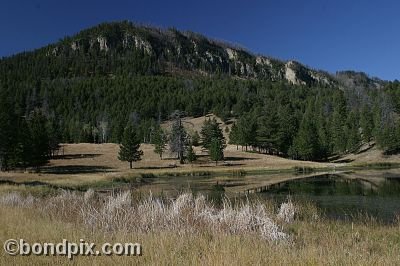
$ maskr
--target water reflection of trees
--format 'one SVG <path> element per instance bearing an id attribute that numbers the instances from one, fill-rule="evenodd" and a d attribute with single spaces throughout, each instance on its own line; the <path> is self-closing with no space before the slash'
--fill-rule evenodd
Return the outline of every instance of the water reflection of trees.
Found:
<path id="1" fill-rule="evenodd" d="M 382 182 L 375 183 L 365 179 L 352 179 L 340 176 L 341 175 L 322 175 L 322 176 L 303 178 L 305 179 L 292 180 L 271 186 L 268 192 L 278 194 L 290 194 L 294 195 L 298 194 L 302 195 L 302 194 L 319 196 L 328 195 L 334 196 L 347 195 L 374 196 L 391 196 L 396 195 L 400 196 L 400 178 L 383 178 Z"/>

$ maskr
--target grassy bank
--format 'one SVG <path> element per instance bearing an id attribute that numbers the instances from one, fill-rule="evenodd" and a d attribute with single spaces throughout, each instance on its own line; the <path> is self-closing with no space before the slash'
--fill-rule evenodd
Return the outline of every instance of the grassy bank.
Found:
<path id="1" fill-rule="evenodd" d="M 60 242 L 63 238 L 78 242 L 80 238 L 100 244 L 107 242 L 137 242 L 142 244 L 144 254 L 139 257 L 102 256 L 98 257 L 76 257 L 73 262 L 79 265 L 93 264 L 104 265 L 116 264 L 129 265 L 137 263 L 151 265 L 196 265 L 291 264 L 295 265 L 314 264 L 335 264 L 392 265 L 400 263 L 400 224 L 384 225 L 366 217 L 360 217 L 358 222 L 350 223 L 325 219 L 313 205 L 294 205 L 294 218 L 287 212 L 269 202 L 245 202 L 216 207 L 200 198 L 192 198 L 186 195 L 175 201 L 164 200 L 160 207 L 158 199 L 138 198 L 125 194 L 120 194 L 102 201 L 95 195 L 72 194 L 68 193 L 40 199 L 22 196 L 18 194 L 3 194 L 0 203 L 0 241 L 12 238 L 23 238 L 30 242 Z M 60 265 L 70 263 L 66 257 L 12 257 L 1 252 L 0 265 L 30 264 L 35 265 L 51 264 Z M 208 213 L 219 219 L 202 220 L 196 215 L 196 209 L 200 213 Z M 90 223 L 86 214 L 103 213 Z M 270 235 L 273 231 L 283 233 L 274 238 Z M 267 220 L 271 223 L 264 230 L 260 230 Z M 263 218 L 264 223 L 257 222 L 257 218 Z M 113 215 L 103 215 L 110 211 Z M 143 213 L 137 216 L 140 209 Z M 260 207 L 265 211 L 260 213 Z"/>

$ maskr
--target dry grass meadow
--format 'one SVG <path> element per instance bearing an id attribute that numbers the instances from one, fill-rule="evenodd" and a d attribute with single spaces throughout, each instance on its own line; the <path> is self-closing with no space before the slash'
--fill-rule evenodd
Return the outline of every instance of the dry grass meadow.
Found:
<path id="1" fill-rule="evenodd" d="M 186 164 L 180 165 L 174 154 L 166 153 L 161 161 L 159 156 L 153 152 L 153 145 L 147 144 L 142 144 L 141 149 L 145 152 L 142 160 L 134 163 L 134 169 L 129 169 L 129 164 L 118 160 L 119 145 L 110 143 L 106 144 L 91 144 L 83 143 L 81 144 L 67 144 L 63 145 L 63 155 L 58 159 L 51 160 L 48 165 L 42 168 L 40 173 L 17 171 L 6 172 L 0 173 L 0 180 L 8 180 L 16 182 L 37 181 L 60 185 L 68 185 L 86 183 L 90 183 L 107 180 L 121 176 L 132 175 L 138 175 L 148 173 L 157 174 L 203 172 L 226 172 L 244 170 L 250 171 L 255 170 L 267 170 L 291 169 L 296 166 L 303 166 L 319 168 L 327 168 L 331 169 L 339 164 L 308 162 L 301 162 L 273 156 L 241 151 L 241 149 L 237 150 L 235 146 L 229 144 L 225 151 L 225 162 L 219 162 L 216 167 L 215 162 L 209 161 L 208 156 L 202 151 L 200 147 L 195 147 L 195 151 L 200 158 L 193 164 Z"/>
<path id="2" fill-rule="evenodd" d="M 137 199 L 128 193 L 115 195 L 100 201 L 84 194 L 65 192 L 53 197 L 43 198 L 28 198 L 17 193 L 5 193 L 0 198 L 0 241 L 10 238 L 23 238 L 29 242 L 58 242 L 65 238 L 72 242 L 81 239 L 99 244 L 107 242 L 126 242 L 141 243 L 143 255 L 138 257 L 111 256 L 89 257 L 75 257 L 71 262 L 65 257 L 42 256 L 34 257 L 0 255 L 0 265 L 63 265 L 67 264 L 82 265 L 134 265 L 138 264 L 153 265 L 389 265 L 398 265 L 400 261 L 400 224 L 382 225 L 363 216 L 362 222 L 354 224 L 336 221 L 325 220 L 312 205 L 301 205 L 275 206 L 267 202 L 246 202 L 240 205 L 229 203 L 219 207 L 206 202 L 200 197 L 193 197 L 189 194 L 183 194 L 175 200 L 160 201 L 155 198 L 147 198 Z"/>

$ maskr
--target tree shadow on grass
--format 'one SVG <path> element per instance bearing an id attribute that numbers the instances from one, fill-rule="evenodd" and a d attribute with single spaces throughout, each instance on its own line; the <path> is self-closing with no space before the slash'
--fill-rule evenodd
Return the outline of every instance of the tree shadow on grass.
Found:
<path id="1" fill-rule="evenodd" d="M 74 190 L 81 190 L 78 188 L 74 188 L 65 186 L 61 186 L 44 182 L 40 181 L 31 181 L 17 182 L 10 180 L 0 180 L 0 185 L 4 185 L 21 186 L 27 186 L 31 187 L 42 186 L 54 189 L 60 189 L 73 191 Z"/>
<path id="2" fill-rule="evenodd" d="M 215 165 L 215 162 L 209 162 L 209 164 L 207 165 L 195 165 L 201 168 L 212 168 L 217 166 L 230 167 L 244 166 L 246 164 L 230 164 L 228 163 L 219 161 L 217 165 Z"/>
<path id="3" fill-rule="evenodd" d="M 139 167 L 134 167 L 134 169 L 150 169 L 154 170 L 159 169 L 171 169 L 179 167 L 176 165 L 171 165 L 169 166 L 155 166 Z"/>
<path id="4" fill-rule="evenodd" d="M 58 155 L 54 156 L 53 160 L 65 160 L 78 159 L 93 158 L 101 156 L 103 154 L 67 154 L 65 155 Z"/>
<path id="5" fill-rule="evenodd" d="M 355 161 L 352 159 L 341 159 L 343 160 L 337 160 L 333 162 L 335 163 L 349 163 Z"/>
<path id="6" fill-rule="evenodd" d="M 224 157 L 224 160 L 227 161 L 237 161 L 252 160 L 256 160 L 255 158 L 243 157 Z"/>
<path id="7" fill-rule="evenodd" d="M 115 168 L 103 166 L 73 165 L 67 165 L 65 166 L 50 166 L 41 168 L 40 171 L 41 173 L 54 174 L 61 174 L 59 175 L 66 174 L 79 174 L 96 173 L 100 173 L 109 172 L 113 170 Z"/>

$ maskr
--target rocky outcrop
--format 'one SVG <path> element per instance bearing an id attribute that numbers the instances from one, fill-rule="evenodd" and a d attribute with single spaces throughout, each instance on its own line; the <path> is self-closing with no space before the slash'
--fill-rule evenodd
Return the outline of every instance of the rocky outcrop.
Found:
<path id="1" fill-rule="evenodd" d="M 104 37 L 101 36 L 97 37 L 97 42 L 99 43 L 99 47 L 101 51 L 108 51 L 109 49 L 108 45 L 107 44 L 107 39 Z"/>
<path id="2" fill-rule="evenodd" d="M 294 68 L 295 64 L 293 61 L 288 61 L 285 65 L 285 79 L 290 83 L 297 85 L 301 84 L 305 85 L 306 84 L 305 81 L 300 80 L 297 78 L 297 74 Z"/>
<path id="3" fill-rule="evenodd" d="M 231 60 L 235 61 L 239 58 L 238 57 L 237 51 L 230 48 L 226 48 L 226 50 L 229 60 Z"/>

